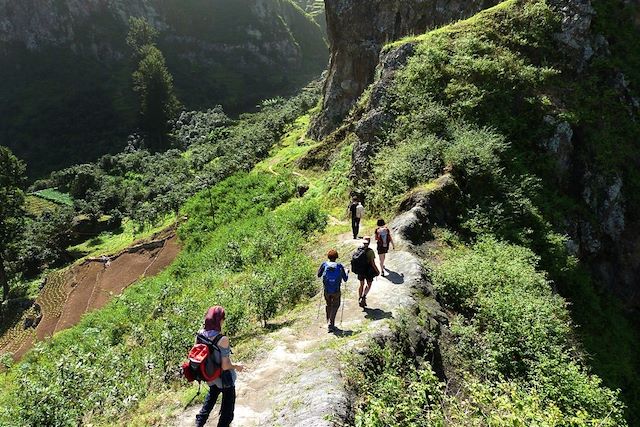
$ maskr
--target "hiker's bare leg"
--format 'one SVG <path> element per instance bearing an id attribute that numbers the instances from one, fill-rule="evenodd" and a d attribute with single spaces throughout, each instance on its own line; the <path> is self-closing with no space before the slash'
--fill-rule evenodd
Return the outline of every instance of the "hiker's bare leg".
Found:
<path id="1" fill-rule="evenodd" d="M 360 286 L 359 284 L 358 295 L 360 299 L 363 295 L 364 284 L 364 280 L 360 280 Z"/>
<path id="2" fill-rule="evenodd" d="M 373 279 L 371 279 L 367 278 L 367 285 L 365 289 L 364 288 L 364 293 L 361 295 L 364 297 L 366 297 L 370 291 L 371 287 L 372 287 Z"/>
<path id="3" fill-rule="evenodd" d="M 384 274 L 384 266 L 386 255 L 387 254 L 379 254 L 380 264 L 381 267 L 380 272 L 382 274 Z"/>

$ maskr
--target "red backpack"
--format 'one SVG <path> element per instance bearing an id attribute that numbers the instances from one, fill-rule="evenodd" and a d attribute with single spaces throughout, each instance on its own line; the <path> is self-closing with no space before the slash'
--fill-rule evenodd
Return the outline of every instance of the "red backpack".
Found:
<path id="1" fill-rule="evenodd" d="M 188 360 L 182 364 L 182 374 L 188 382 L 200 381 L 210 382 L 220 377 L 222 372 L 221 364 L 221 355 L 220 350 L 217 344 L 223 336 L 221 333 L 211 340 L 203 335 L 197 333 L 197 342 L 190 350 L 188 356 Z"/>

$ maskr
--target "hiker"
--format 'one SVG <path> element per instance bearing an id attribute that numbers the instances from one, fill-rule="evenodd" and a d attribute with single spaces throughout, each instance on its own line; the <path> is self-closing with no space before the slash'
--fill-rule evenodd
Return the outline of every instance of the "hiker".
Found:
<path id="1" fill-rule="evenodd" d="M 360 221 L 364 214 L 364 207 L 360 201 L 359 201 L 357 196 L 354 196 L 348 208 L 348 213 L 351 217 L 353 238 L 356 239 L 358 238 L 359 229 L 360 225 Z"/>
<path id="2" fill-rule="evenodd" d="M 358 292 L 359 298 L 359 303 L 360 307 L 365 308 L 367 305 L 366 298 L 371 289 L 374 277 L 378 276 L 380 273 L 375 263 L 375 252 L 369 247 L 371 239 L 369 236 L 363 238 L 362 246 L 355 252 L 352 258 L 352 271 L 357 274 L 360 283 Z M 365 288 L 365 280 L 367 284 Z"/>
<path id="3" fill-rule="evenodd" d="M 222 394 L 222 398 L 218 427 L 228 427 L 231 423 L 234 417 L 234 411 L 236 395 L 235 389 L 236 371 L 241 372 L 244 370 L 244 366 L 240 364 L 233 364 L 230 359 L 231 350 L 228 337 L 224 336 L 218 342 L 217 346 L 220 349 L 222 373 L 220 377 L 209 383 L 209 391 L 206 397 L 202 408 L 196 417 L 196 427 L 200 427 L 204 426 L 216 402 L 219 395 Z M 205 317 L 203 329 L 199 333 L 207 338 L 212 339 L 221 334 L 225 318 L 225 312 L 223 307 L 219 306 L 214 306 L 209 309 Z"/>
<path id="4" fill-rule="evenodd" d="M 328 261 L 323 262 L 319 268 L 317 276 L 323 278 L 324 290 L 324 296 L 326 304 L 326 316 L 328 332 L 330 333 L 335 331 L 335 320 L 341 301 L 341 285 L 342 281 L 346 282 L 348 279 L 348 272 L 342 264 L 335 261 L 338 259 L 338 253 L 335 249 L 331 249 L 327 255 Z"/>
<path id="5" fill-rule="evenodd" d="M 102 255 L 100 259 L 103 264 L 104 269 L 107 269 L 111 264 L 110 258 L 105 255 Z"/>
<path id="6" fill-rule="evenodd" d="M 383 277 L 385 274 L 385 269 L 384 265 L 387 252 L 388 254 L 390 243 L 395 251 L 395 243 L 394 243 L 389 229 L 386 225 L 384 219 L 378 219 L 377 223 L 377 227 L 375 231 L 375 237 L 377 244 L 377 251 L 379 256 L 380 262 L 380 272 Z"/>

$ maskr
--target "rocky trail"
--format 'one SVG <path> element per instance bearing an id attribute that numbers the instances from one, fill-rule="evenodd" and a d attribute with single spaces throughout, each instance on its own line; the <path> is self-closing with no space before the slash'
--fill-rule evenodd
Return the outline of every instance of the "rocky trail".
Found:
<path id="1" fill-rule="evenodd" d="M 412 304 L 411 289 L 413 283 L 422 279 L 422 270 L 419 262 L 413 255 L 401 249 L 404 245 L 400 243 L 397 250 L 392 250 L 387 256 L 386 266 L 389 274 L 376 278 L 368 298 L 368 307 L 362 310 L 357 303 L 358 282 L 355 274 L 350 274 L 349 281 L 342 286 L 343 302 L 336 320 L 339 331 L 334 334 L 328 333 L 324 314 L 324 298 L 318 294 L 311 304 L 278 330 L 266 335 L 261 343 L 263 350 L 253 361 L 247 364 L 245 372 L 239 373 L 236 386 L 237 396 L 233 426 L 290 426 L 309 427 L 334 425 L 333 420 L 344 418 L 348 409 L 348 398 L 340 373 L 341 355 L 364 345 L 368 338 L 388 328 L 388 320 L 396 317 L 401 310 Z M 347 266 L 351 255 L 360 241 L 351 239 L 349 234 L 339 236 L 338 245 L 342 250 L 341 262 Z M 193 426 L 201 404 L 193 404 L 170 424 L 177 427 Z M 218 401 L 207 424 L 214 427 L 217 422 Z"/>

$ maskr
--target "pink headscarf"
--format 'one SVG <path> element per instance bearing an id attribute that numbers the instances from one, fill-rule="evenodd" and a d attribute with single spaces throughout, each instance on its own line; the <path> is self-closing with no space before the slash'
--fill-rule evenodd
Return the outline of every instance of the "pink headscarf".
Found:
<path id="1" fill-rule="evenodd" d="M 213 330 L 221 333 L 221 321 L 225 319 L 225 309 L 221 306 L 215 306 L 209 308 L 204 320 L 204 330 L 209 331 Z"/>

